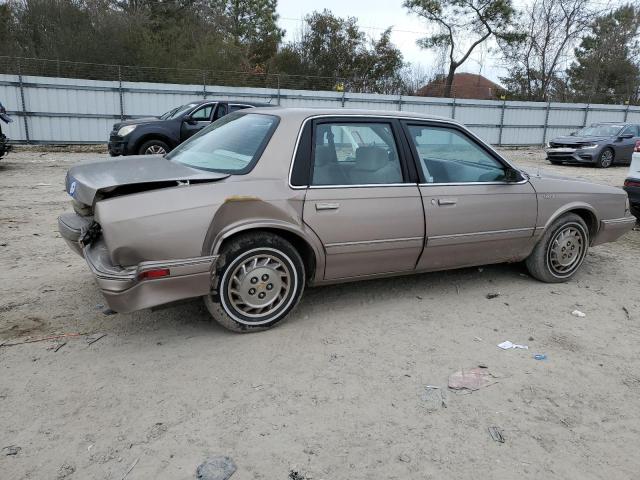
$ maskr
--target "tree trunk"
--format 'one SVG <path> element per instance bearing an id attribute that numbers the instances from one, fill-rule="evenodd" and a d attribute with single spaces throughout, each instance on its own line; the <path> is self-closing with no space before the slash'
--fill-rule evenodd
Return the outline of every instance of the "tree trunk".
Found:
<path id="1" fill-rule="evenodd" d="M 452 89 L 455 72 L 458 66 L 454 61 L 450 65 L 448 74 L 445 82 L 444 97 L 448 98 L 452 98 Z"/>

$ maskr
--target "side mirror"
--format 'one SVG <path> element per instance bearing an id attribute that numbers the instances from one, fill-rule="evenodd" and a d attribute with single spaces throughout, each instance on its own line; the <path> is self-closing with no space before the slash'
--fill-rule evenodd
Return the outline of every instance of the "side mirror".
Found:
<path id="1" fill-rule="evenodd" d="M 183 119 L 183 121 L 191 125 L 195 125 L 197 122 L 193 118 L 189 116 L 185 116 Z"/>
<path id="2" fill-rule="evenodd" d="M 505 170 L 505 174 L 504 178 L 507 183 L 515 183 L 520 182 L 523 178 L 520 172 L 517 170 L 513 168 L 506 168 Z"/>

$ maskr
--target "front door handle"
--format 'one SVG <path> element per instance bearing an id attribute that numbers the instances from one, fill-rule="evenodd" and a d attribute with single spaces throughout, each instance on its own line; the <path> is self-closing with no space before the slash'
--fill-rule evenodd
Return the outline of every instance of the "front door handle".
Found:
<path id="1" fill-rule="evenodd" d="M 316 202 L 315 207 L 317 211 L 326 210 L 335 210 L 339 209 L 340 205 L 339 203 L 317 203 Z"/>
<path id="2" fill-rule="evenodd" d="M 455 205 L 457 204 L 457 200 L 453 199 L 438 199 L 438 205 L 441 206 L 451 205 Z"/>

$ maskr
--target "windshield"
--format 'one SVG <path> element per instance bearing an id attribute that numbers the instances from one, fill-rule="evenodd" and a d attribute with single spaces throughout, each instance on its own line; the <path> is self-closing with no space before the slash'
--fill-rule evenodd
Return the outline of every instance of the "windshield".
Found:
<path id="1" fill-rule="evenodd" d="M 180 117 L 183 114 L 196 106 L 198 104 L 192 103 L 177 107 L 161 115 L 160 119 L 172 119 Z"/>
<path id="2" fill-rule="evenodd" d="M 604 137 L 613 136 L 617 135 L 624 127 L 624 125 L 616 124 L 596 124 L 582 129 L 576 132 L 575 136 L 589 137 L 590 136 L 600 136 Z"/>
<path id="3" fill-rule="evenodd" d="M 236 174 L 248 173 L 263 151 L 278 123 L 278 118 L 272 115 L 232 113 L 216 121 L 169 153 L 166 158 L 183 164 L 187 166 L 204 170 Z"/>

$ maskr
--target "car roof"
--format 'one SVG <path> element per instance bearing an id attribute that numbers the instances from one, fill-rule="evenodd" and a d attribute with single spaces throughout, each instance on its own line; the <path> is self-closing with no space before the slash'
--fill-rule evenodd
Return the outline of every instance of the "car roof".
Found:
<path id="1" fill-rule="evenodd" d="M 413 112 L 386 110 L 361 109 L 339 108 L 297 108 L 273 106 L 267 109 L 260 108 L 252 109 L 250 113 L 266 113 L 279 116 L 285 118 L 295 118 L 302 119 L 317 116 L 338 116 L 342 117 L 353 116 L 371 116 L 380 117 L 403 118 L 445 121 L 451 123 L 460 124 L 455 120 L 447 117 Z"/>
<path id="2" fill-rule="evenodd" d="M 274 105 L 267 103 L 263 102 L 247 101 L 243 100 L 229 99 L 225 100 L 217 99 L 211 98 L 213 99 L 207 99 L 199 100 L 191 102 L 187 102 L 186 104 L 190 104 L 199 105 L 208 103 L 221 102 L 225 102 L 229 104 L 234 104 L 247 105 L 255 107 L 273 107 Z"/>

